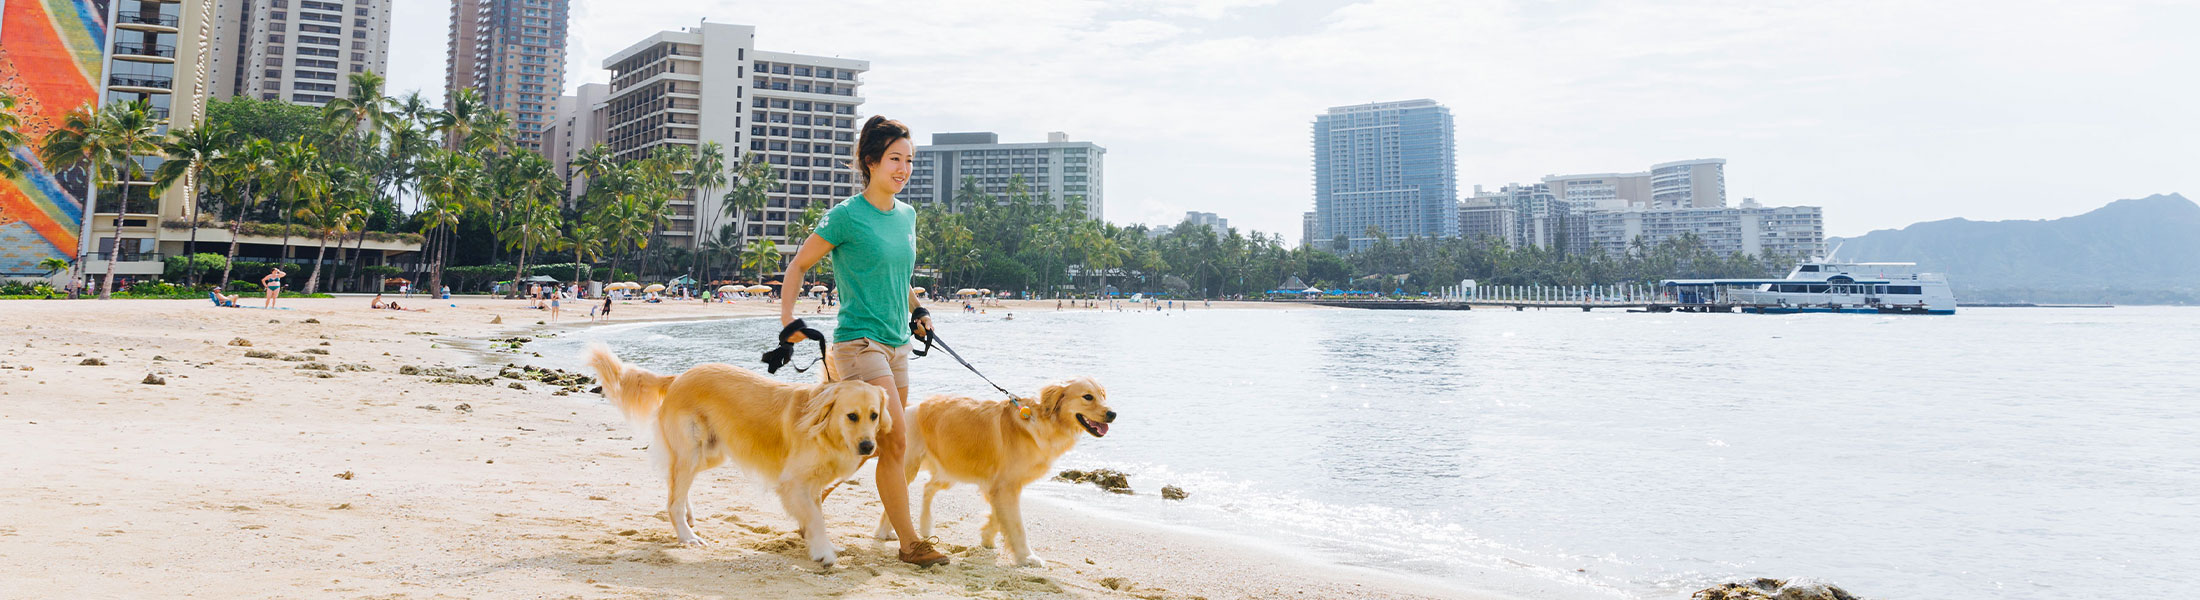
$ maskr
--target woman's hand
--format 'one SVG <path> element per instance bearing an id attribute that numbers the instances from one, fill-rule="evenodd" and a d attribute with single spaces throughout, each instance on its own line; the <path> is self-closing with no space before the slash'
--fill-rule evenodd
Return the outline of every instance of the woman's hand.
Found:
<path id="1" fill-rule="evenodd" d="M 928 314 L 917 318 L 914 322 L 918 327 L 912 331 L 912 334 L 921 339 L 928 337 L 933 329 L 933 324 Z"/>

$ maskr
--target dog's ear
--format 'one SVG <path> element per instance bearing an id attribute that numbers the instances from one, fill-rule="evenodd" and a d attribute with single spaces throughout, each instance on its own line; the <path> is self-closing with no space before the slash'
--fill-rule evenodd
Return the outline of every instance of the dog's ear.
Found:
<path id="1" fill-rule="evenodd" d="M 891 433 L 895 425 L 891 411 L 887 405 L 887 401 L 893 392 L 880 388 L 880 401 L 877 407 L 878 415 L 878 433 L 882 435 Z"/>
<path id="2" fill-rule="evenodd" d="M 1050 416 L 1059 415 L 1064 394 L 1067 388 L 1060 382 L 1046 384 L 1041 388 L 1039 406 L 1044 411 Z"/>
<path id="3" fill-rule="evenodd" d="M 831 434 L 834 430 L 831 426 L 834 409 L 834 392 L 841 383 L 821 385 L 812 389 L 811 395 L 805 402 L 800 414 L 799 427 L 807 439 L 819 439 Z"/>

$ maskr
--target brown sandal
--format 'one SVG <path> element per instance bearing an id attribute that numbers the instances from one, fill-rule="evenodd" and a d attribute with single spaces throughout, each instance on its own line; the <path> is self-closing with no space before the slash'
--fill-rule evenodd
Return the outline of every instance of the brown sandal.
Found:
<path id="1" fill-rule="evenodd" d="M 899 551 L 899 560 L 916 565 L 920 568 L 949 563 L 952 559 L 936 550 L 930 540 L 920 540 L 913 543 L 910 549 Z"/>

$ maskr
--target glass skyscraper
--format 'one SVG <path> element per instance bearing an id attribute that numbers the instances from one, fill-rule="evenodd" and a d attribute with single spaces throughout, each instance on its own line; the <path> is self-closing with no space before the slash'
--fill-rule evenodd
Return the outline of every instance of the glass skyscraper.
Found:
<path id="1" fill-rule="evenodd" d="M 1336 251 L 1333 242 L 1339 235 L 1347 238 L 1349 251 L 1364 249 L 1376 239 L 1368 233 L 1371 225 L 1393 240 L 1408 237 L 1457 237 L 1458 229 L 1453 119 L 1449 109 L 1429 99 L 1335 107 L 1316 117 L 1313 127 L 1315 174 L 1315 235 L 1313 244 Z"/>

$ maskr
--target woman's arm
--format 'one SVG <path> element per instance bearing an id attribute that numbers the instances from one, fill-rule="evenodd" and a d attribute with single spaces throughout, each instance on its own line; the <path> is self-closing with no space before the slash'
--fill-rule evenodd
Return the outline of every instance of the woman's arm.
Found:
<path id="1" fill-rule="evenodd" d="M 803 275 L 834 248 L 834 244 L 813 233 L 802 245 L 784 273 L 780 299 L 781 309 L 781 321 L 783 326 L 792 322 L 796 300 L 804 288 Z"/>

